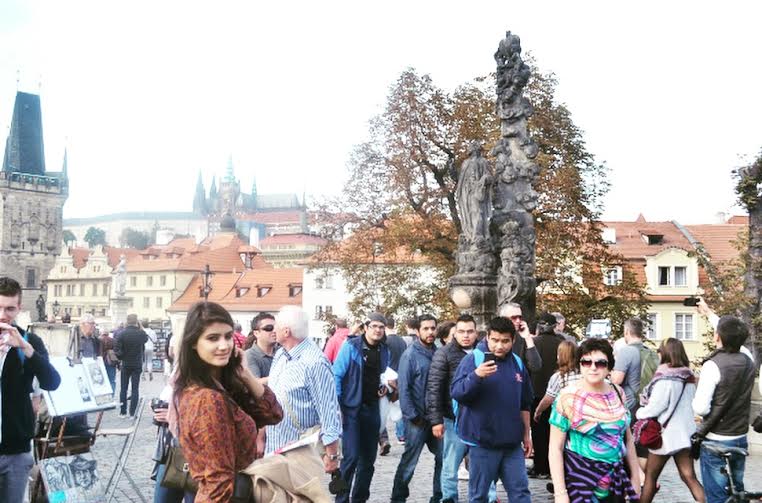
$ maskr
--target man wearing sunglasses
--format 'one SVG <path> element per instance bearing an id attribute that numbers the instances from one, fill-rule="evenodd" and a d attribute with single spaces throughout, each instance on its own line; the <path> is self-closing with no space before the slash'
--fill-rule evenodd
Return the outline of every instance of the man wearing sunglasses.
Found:
<path id="1" fill-rule="evenodd" d="M 542 360 L 526 322 L 523 318 L 522 308 L 519 304 L 511 302 L 503 305 L 500 309 L 499 316 L 510 320 L 513 324 L 517 335 L 513 345 L 513 353 L 519 356 L 526 367 L 532 372 L 536 372 L 542 369 Z"/>
<path id="2" fill-rule="evenodd" d="M 263 383 L 267 383 L 276 349 L 276 334 L 274 328 L 275 321 L 273 315 L 266 313 L 261 313 L 252 320 L 252 328 L 255 339 L 251 347 L 245 351 L 246 363 L 254 376 L 263 380 Z"/>

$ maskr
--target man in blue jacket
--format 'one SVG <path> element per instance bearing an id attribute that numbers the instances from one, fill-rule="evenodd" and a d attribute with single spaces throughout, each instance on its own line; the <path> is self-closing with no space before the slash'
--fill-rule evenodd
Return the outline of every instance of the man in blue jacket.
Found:
<path id="1" fill-rule="evenodd" d="M 412 478 L 421 453 L 425 444 L 435 457 L 435 467 L 431 503 L 438 503 L 442 497 L 440 479 L 442 464 L 442 455 L 441 440 L 435 437 L 426 418 L 426 388 L 429 371 L 435 349 L 434 345 L 437 322 L 436 318 L 428 313 L 419 317 L 415 340 L 404 352 L 400 360 L 398 381 L 399 385 L 401 411 L 405 421 L 405 448 L 396 471 L 391 498 L 392 503 L 405 502 L 409 494 L 409 484 Z"/>
<path id="2" fill-rule="evenodd" d="M 387 391 L 386 386 L 381 386 L 380 375 L 385 372 L 390 360 L 390 354 L 385 342 L 385 317 L 379 313 L 374 313 L 369 316 L 369 322 L 365 334 L 349 338 L 342 346 L 333 365 L 334 376 L 338 401 L 342 412 L 343 426 L 342 448 L 344 456 L 340 468 L 342 477 L 350 487 L 350 492 L 337 495 L 335 503 L 356 502 L 366 502 L 369 497 L 369 490 L 374 471 L 380 428 L 379 398 L 385 395 Z"/>
<path id="3" fill-rule="evenodd" d="M 452 398 L 457 402 L 456 427 L 459 437 L 470 446 L 469 485 L 469 502 L 488 502 L 489 485 L 499 477 L 502 481 L 511 503 L 530 503 L 531 499 L 524 459 L 531 453 L 530 414 L 533 398 L 530 376 L 519 357 L 511 351 L 516 333 L 513 323 L 506 318 L 498 317 L 489 322 L 487 337 L 478 344 L 475 350 L 461 361 L 451 387 Z"/>

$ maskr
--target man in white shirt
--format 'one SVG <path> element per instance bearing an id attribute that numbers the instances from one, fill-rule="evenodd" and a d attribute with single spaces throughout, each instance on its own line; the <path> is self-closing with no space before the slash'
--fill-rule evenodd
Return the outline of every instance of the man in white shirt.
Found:
<path id="1" fill-rule="evenodd" d="M 144 372 L 147 372 L 150 380 L 152 381 L 152 373 L 154 350 L 154 346 L 157 341 L 157 335 L 153 329 L 149 325 L 147 319 L 142 322 L 143 331 L 147 334 L 147 340 L 144 346 Z M 141 380 L 145 380 L 145 375 L 144 373 Z"/>

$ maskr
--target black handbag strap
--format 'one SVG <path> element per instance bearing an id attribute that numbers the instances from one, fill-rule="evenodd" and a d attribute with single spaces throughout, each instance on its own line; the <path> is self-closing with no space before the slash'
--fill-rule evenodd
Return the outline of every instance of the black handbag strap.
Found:
<path id="1" fill-rule="evenodd" d="M 675 404 L 671 413 L 662 426 L 664 428 L 666 428 L 680 403 L 681 400 L 685 390 L 687 383 L 686 381 L 683 381 L 683 386 L 680 394 L 678 399 Z"/>

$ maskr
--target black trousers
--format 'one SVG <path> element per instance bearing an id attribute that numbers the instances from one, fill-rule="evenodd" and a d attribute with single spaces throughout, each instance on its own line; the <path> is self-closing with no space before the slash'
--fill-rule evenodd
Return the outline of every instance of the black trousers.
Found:
<path id="1" fill-rule="evenodd" d="M 120 384 L 120 390 L 121 414 L 126 414 L 127 408 L 127 393 L 128 385 L 131 381 L 130 414 L 130 415 L 134 417 L 139 398 L 139 391 L 140 377 L 142 370 L 140 367 L 135 368 L 129 367 L 123 367 L 121 371 Z"/>
<path id="2" fill-rule="evenodd" d="M 550 428 L 549 420 L 552 407 L 547 408 L 540 416 L 539 421 L 535 422 L 533 418 L 535 410 L 541 401 L 536 399 L 532 408 L 530 425 L 531 423 L 532 438 L 534 450 L 534 472 L 538 474 L 550 474 L 548 456 Z"/>

